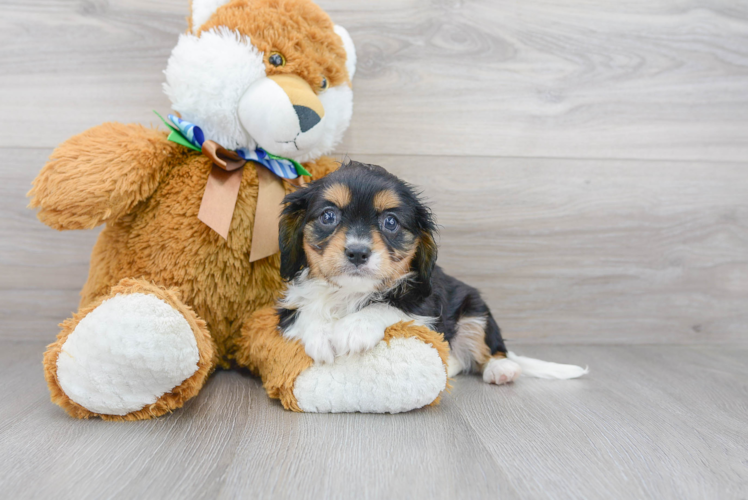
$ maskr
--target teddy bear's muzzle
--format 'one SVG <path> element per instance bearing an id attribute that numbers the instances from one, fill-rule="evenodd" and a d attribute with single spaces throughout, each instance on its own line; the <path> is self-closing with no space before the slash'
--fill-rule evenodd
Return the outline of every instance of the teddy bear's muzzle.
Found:
<path id="1" fill-rule="evenodd" d="M 273 75 L 258 80 L 252 84 L 242 97 L 238 109 L 239 120 L 250 136 L 265 150 L 276 155 L 292 158 L 299 158 L 313 148 L 321 139 L 324 131 L 325 109 L 320 100 L 307 82 L 297 75 Z"/>

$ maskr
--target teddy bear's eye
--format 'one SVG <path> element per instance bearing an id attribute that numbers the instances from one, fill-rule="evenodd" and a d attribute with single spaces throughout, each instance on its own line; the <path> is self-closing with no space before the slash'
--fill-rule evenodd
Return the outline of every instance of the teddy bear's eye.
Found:
<path id="1" fill-rule="evenodd" d="M 323 75 L 320 85 L 320 89 L 323 91 L 327 89 L 329 85 L 328 81 Z"/>
<path id="2" fill-rule="evenodd" d="M 274 66 L 278 67 L 283 66 L 287 63 L 285 58 L 281 53 L 277 52 L 272 52 L 269 57 L 268 59 L 270 63 Z"/>

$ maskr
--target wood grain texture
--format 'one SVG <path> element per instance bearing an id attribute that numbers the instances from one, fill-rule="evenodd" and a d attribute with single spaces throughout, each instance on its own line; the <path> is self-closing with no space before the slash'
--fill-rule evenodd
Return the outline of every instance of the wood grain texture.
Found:
<path id="1" fill-rule="evenodd" d="M 745 347 L 584 346 L 523 346 L 520 353 L 591 365 L 591 376 L 575 381 L 545 381 L 522 378 L 512 386 L 494 387 L 473 376 L 459 376 L 440 406 L 398 415 L 320 415 L 291 413 L 267 398 L 257 380 L 237 372 L 217 372 L 199 396 L 182 409 L 154 421 L 127 423 L 73 420 L 49 401 L 39 364 L 43 343 L 5 341 L 0 346 L 0 487 L 7 498 L 330 498 L 641 498 L 720 499 L 744 498 L 748 480 L 748 443 Z"/>
<path id="2" fill-rule="evenodd" d="M 748 179 L 744 166 L 734 163 L 660 162 L 389 156 L 357 155 L 359 160 L 381 164 L 421 188 L 440 222 L 440 263 L 448 272 L 481 289 L 508 339 L 553 343 L 679 343 L 747 342 L 748 314 Z M 78 292 L 86 279 L 89 256 L 97 231 L 55 232 L 39 223 L 26 205 L 24 194 L 50 150 L 0 149 L 0 243 L 0 319 L 4 324 L 0 337 L 8 339 L 53 339 L 59 322 L 77 308 Z"/>
<path id="3" fill-rule="evenodd" d="M 597 0 L 575 3 L 556 0 L 517 2 L 506 0 L 389 0 L 376 2 L 331 0 L 320 2 L 336 21 L 348 28 L 358 48 L 359 62 L 355 85 L 355 108 L 352 126 L 339 152 L 358 154 L 440 154 L 547 157 L 626 158 L 745 161 L 748 148 L 748 3 L 729 0 L 679 0 L 612 2 Z M 186 29 L 187 0 L 143 1 L 5 0 L 0 28 L 0 108 L 6 118 L 0 123 L 0 146 L 52 147 L 71 135 L 108 120 L 157 124 L 151 109 L 167 110 L 170 104 L 161 91 L 162 71 L 179 34 Z"/>

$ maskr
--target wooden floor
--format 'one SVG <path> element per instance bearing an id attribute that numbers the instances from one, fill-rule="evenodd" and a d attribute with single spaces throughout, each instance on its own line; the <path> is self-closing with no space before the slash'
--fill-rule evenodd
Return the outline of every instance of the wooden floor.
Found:
<path id="1" fill-rule="evenodd" d="M 512 348 L 531 356 L 590 365 L 592 373 L 581 381 L 553 382 L 523 379 L 509 387 L 489 387 L 474 377 L 459 377 L 441 406 L 401 415 L 300 415 L 282 411 L 254 379 L 240 372 L 219 372 L 185 409 L 155 421 L 123 424 L 72 420 L 50 402 L 41 371 L 41 353 L 76 306 L 98 230 L 58 233 L 40 224 L 25 204 L 30 183 L 58 142 L 108 120 L 158 124 L 151 110 L 169 111 L 161 86 L 166 59 L 185 25 L 189 0 L 0 0 L 0 325 L 0 498 L 599 498 L 748 499 L 748 2 L 741 0 L 630 0 L 625 2 L 549 0 L 318 0 L 337 22 L 349 29 L 358 51 L 353 122 L 336 155 L 380 164 L 422 188 L 441 225 L 439 263 L 449 272 L 482 289 Z"/>
<path id="2" fill-rule="evenodd" d="M 748 491 L 748 424 L 748 348 L 635 346 L 522 346 L 520 352 L 594 366 L 589 378 L 565 382 L 521 379 L 512 386 L 494 387 L 473 376 L 459 376 L 440 406 L 400 415 L 322 415 L 286 413 L 276 401 L 268 400 L 258 380 L 238 372 L 218 372 L 199 396 L 178 412 L 154 421 L 113 424 L 97 420 L 75 421 L 49 402 L 39 364 L 43 343 L 6 341 L 0 344 L 0 465 L 3 473 L 0 485 L 3 498 L 161 498 L 292 498 L 405 498 L 599 498 L 716 499 L 745 498 Z"/>

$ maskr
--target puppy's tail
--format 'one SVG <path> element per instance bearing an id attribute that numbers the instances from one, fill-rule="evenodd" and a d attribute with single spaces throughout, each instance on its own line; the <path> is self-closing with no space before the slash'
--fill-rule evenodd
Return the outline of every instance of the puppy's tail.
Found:
<path id="1" fill-rule="evenodd" d="M 583 368 L 579 366 L 574 365 L 554 363 L 517 355 L 510 351 L 507 354 L 507 358 L 519 364 L 522 370 L 522 375 L 544 379 L 568 379 L 577 378 L 589 373 L 588 367 Z"/>

